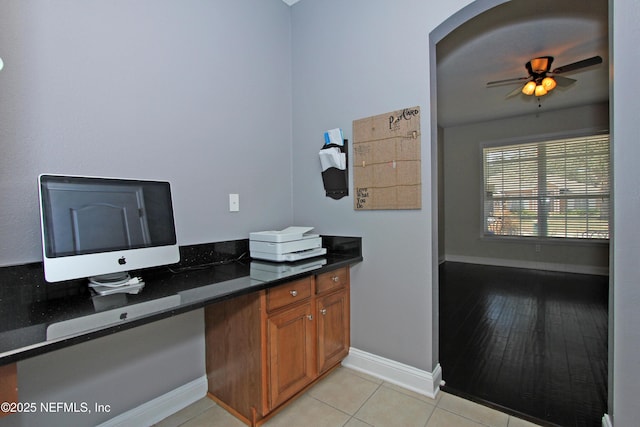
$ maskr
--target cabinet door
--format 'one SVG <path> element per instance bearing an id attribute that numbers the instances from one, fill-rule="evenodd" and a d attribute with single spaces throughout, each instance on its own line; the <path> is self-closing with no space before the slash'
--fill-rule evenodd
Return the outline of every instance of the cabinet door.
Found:
<path id="1" fill-rule="evenodd" d="M 350 337 L 349 330 L 350 326 L 349 311 L 349 295 L 347 289 L 343 290 L 318 298 L 317 303 L 318 313 L 317 317 L 318 337 L 318 362 L 319 372 L 322 373 L 333 366 L 344 358 L 348 354 L 350 343 Z"/>
<path id="2" fill-rule="evenodd" d="M 311 301 L 270 316 L 267 320 L 267 334 L 269 381 L 269 401 L 271 410 L 291 397 L 315 379 L 317 370 L 315 354 L 316 348 L 315 321 Z"/>

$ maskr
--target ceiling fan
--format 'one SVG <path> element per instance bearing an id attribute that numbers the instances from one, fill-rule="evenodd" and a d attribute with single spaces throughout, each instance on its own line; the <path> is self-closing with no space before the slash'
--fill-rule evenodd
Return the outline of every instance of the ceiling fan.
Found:
<path id="1" fill-rule="evenodd" d="M 507 84 L 526 82 L 523 86 L 515 89 L 507 95 L 507 98 L 516 95 L 521 92 L 526 95 L 534 95 L 538 97 L 545 95 L 557 86 L 564 87 L 568 86 L 576 82 L 576 80 L 560 75 L 571 72 L 602 63 L 602 57 L 596 56 L 561 66 L 552 70 L 551 65 L 554 58 L 551 56 L 543 56 L 531 60 L 524 65 L 527 70 L 529 75 L 525 77 L 507 79 L 488 82 L 486 87 L 492 87 Z"/>

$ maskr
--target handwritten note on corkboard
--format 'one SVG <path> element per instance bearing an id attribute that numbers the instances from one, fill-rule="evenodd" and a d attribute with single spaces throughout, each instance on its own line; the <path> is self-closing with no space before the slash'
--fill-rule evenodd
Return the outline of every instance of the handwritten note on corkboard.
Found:
<path id="1" fill-rule="evenodd" d="M 353 136 L 354 210 L 408 209 L 421 209 L 421 192 L 420 111 L 419 107 L 414 107 L 353 121 Z"/>

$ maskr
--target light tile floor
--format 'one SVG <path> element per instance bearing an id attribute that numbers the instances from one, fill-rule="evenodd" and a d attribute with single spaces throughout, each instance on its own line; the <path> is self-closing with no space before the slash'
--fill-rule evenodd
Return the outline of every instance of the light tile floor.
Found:
<path id="1" fill-rule="evenodd" d="M 265 427 L 366 427 L 370 426 L 387 427 L 532 427 L 534 424 L 444 392 L 440 392 L 435 400 L 348 368 L 340 367 L 309 390 L 264 424 Z M 241 427 L 245 425 L 209 399 L 205 397 L 157 424 L 156 427 Z"/>

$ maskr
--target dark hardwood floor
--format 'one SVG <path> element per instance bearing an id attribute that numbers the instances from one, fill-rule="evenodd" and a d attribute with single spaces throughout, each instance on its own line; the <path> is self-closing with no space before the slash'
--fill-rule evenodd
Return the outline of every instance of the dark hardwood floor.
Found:
<path id="1" fill-rule="evenodd" d="M 440 265 L 439 303 L 440 321 L 440 360 L 446 385 L 443 390 L 516 414 L 545 425 L 572 426 L 601 426 L 602 418 L 607 411 L 608 317 L 608 277 L 446 262 Z"/>

